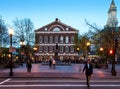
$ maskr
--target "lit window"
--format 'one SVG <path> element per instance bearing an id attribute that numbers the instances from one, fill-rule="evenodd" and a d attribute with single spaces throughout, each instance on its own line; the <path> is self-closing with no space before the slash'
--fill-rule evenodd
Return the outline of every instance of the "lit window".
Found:
<path id="1" fill-rule="evenodd" d="M 42 36 L 40 36 L 39 39 L 39 43 L 42 43 Z"/>
<path id="2" fill-rule="evenodd" d="M 48 43 L 48 38 L 49 37 L 45 36 L 44 41 L 44 43 Z"/>
<path id="3" fill-rule="evenodd" d="M 70 42 L 69 41 L 69 39 L 67 35 L 66 37 L 66 43 Z"/>
<path id="4" fill-rule="evenodd" d="M 55 36 L 55 43 L 58 43 L 58 36 Z"/>
<path id="5" fill-rule="evenodd" d="M 63 36 L 61 36 L 60 39 L 60 43 L 63 43 Z"/>
<path id="6" fill-rule="evenodd" d="M 74 36 L 71 36 L 71 43 L 74 43 Z"/>
<path id="7" fill-rule="evenodd" d="M 53 43 L 53 38 L 54 37 L 50 36 L 50 43 Z"/>

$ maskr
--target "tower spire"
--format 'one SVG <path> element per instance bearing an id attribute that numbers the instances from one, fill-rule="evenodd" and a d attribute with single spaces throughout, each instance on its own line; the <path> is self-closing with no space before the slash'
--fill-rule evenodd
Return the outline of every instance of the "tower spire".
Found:
<path id="1" fill-rule="evenodd" d="M 118 20 L 116 15 L 117 11 L 117 10 L 114 0 L 112 0 L 111 5 L 110 3 L 110 7 L 108 11 L 108 18 L 107 22 L 106 27 L 117 27 L 118 23 Z"/>

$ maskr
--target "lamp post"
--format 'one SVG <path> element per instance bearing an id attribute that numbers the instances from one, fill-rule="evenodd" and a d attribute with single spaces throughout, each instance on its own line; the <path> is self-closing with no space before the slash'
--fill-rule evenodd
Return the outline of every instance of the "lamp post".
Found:
<path id="1" fill-rule="evenodd" d="M 23 51 L 23 47 L 25 44 L 24 40 L 21 39 L 20 43 L 21 47 L 21 64 L 23 67 L 23 56 L 22 58 Z"/>
<path id="2" fill-rule="evenodd" d="M 79 52 L 80 48 L 78 46 L 77 51 L 79 56 Z"/>
<path id="3" fill-rule="evenodd" d="M 78 46 L 77 48 L 78 58 L 79 60 L 79 52 L 80 48 Z"/>
<path id="4" fill-rule="evenodd" d="M 112 63 L 112 67 L 111 70 L 112 76 L 116 76 L 117 73 L 116 72 L 115 66 L 117 59 L 117 44 L 116 44 L 118 40 L 116 37 L 115 39 L 114 43 L 115 41 L 114 46 L 114 53 L 113 51 L 114 58 Z"/>
<path id="5" fill-rule="evenodd" d="M 14 33 L 12 28 L 9 29 L 10 39 L 10 52 L 11 56 L 10 63 L 9 62 L 10 69 L 9 76 L 13 76 L 13 68 L 12 55 L 12 36 Z"/>
<path id="6" fill-rule="evenodd" d="M 103 50 L 104 50 L 101 46 L 100 49 L 99 49 L 101 53 L 101 60 L 103 57 Z"/>
<path id="7" fill-rule="evenodd" d="M 37 51 L 37 47 L 34 47 L 33 50 L 34 50 L 35 62 L 36 64 L 37 60 L 36 62 L 36 57 L 35 52 Z"/>
<path id="8" fill-rule="evenodd" d="M 114 58 L 113 59 L 112 66 L 111 70 L 112 76 L 116 76 L 117 74 L 115 67 L 115 65 L 117 61 L 117 55 L 118 41 L 118 27 L 112 27 L 112 33 L 114 40 L 113 38 L 114 44 L 114 48 L 113 46 L 114 49 L 113 54 Z"/>
<path id="9" fill-rule="evenodd" d="M 86 43 L 87 49 L 87 57 L 88 59 L 88 55 L 90 51 L 90 42 L 88 42 Z"/>

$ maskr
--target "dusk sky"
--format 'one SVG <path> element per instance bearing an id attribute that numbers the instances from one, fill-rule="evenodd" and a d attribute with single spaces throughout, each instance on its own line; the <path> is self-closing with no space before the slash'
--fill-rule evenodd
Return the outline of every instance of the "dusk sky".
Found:
<path id="1" fill-rule="evenodd" d="M 112 0 L 0 0 L 0 14 L 5 22 L 6 23 L 12 26 L 13 26 L 13 19 L 14 21 L 17 17 L 19 19 L 30 18 L 34 25 L 34 28 L 37 29 L 45 25 L 54 21 L 56 17 L 57 18 L 61 20 L 60 21 L 77 29 L 80 31 L 80 34 L 87 32 L 89 29 L 87 25 L 86 27 L 85 20 L 85 19 L 89 21 L 92 24 L 96 23 L 98 26 L 102 28 L 106 24 L 108 16 L 108 13 L 107 13 L 110 6 Z M 114 0 L 117 7 L 117 13 L 118 23 L 120 20 L 120 0 Z M 119 25 L 120 27 L 120 24 Z"/>

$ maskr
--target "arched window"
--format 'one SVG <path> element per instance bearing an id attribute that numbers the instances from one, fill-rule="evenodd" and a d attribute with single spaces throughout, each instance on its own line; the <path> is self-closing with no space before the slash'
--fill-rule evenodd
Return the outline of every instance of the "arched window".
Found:
<path id="1" fill-rule="evenodd" d="M 65 40 L 67 44 L 69 41 L 69 39 L 67 35 L 66 37 L 66 40 Z"/>
<path id="2" fill-rule="evenodd" d="M 71 36 L 71 43 L 74 43 L 74 36 Z"/>
<path id="3" fill-rule="evenodd" d="M 39 43 L 42 43 L 43 42 L 42 37 L 41 35 L 39 38 Z"/>
<path id="4" fill-rule="evenodd" d="M 74 47 L 72 45 L 70 48 L 70 52 L 74 52 Z"/>
<path id="5" fill-rule="evenodd" d="M 44 43 L 48 43 L 48 38 L 49 37 L 45 36 L 44 41 Z"/>
<path id="6" fill-rule="evenodd" d="M 39 52 L 42 52 L 42 48 L 44 47 L 40 46 L 39 48 Z"/>
<path id="7" fill-rule="evenodd" d="M 61 36 L 60 39 L 60 43 L 63 43 L 63 36 Z"/>
<path id="8" fill-rule="evenodd" d="M 64 51 L 64 47 L 62 46 L 60 46 L 60 52 L 63 52 Z"/>
<path id="9" fill-rule="evenodd" d="M 44 46 L 44 52 L 48 52 L 48 46 Z"/>
<path id="10" fill-rule="evenodd" d="M 50 53 L 51 52 L 53 52 L 53 47 L 51 45 L 49 48 Z"/>
<path id="11" fill-rule="evenodd" d="M 60 31 L 60 28 L 56 27 L 52 30 L 55 31 Z"/>
<path id="12" fill-rule="evenodd" d="M 58 43 L 58 36 L 55 36 L 55 43 Z"/>
<path id="13" fill-rule="evenodd" d="M 50 43 L 53 43 L 53 36 L 50 36 Z"/>
<path id="14" fill-rule="evenodd" d="M 67 45 L 65 48 L 66 53 L 67 52 L 69 52 L 69 47 Z"/>

